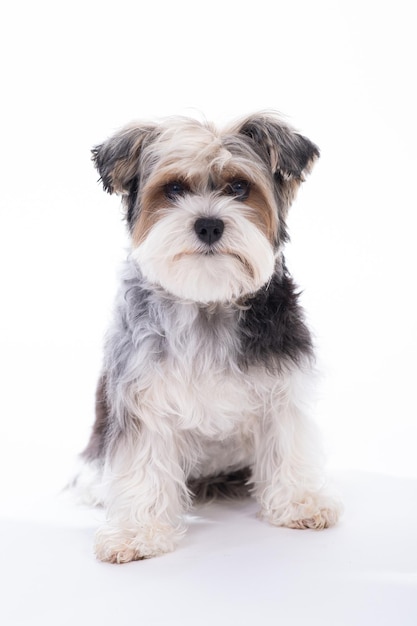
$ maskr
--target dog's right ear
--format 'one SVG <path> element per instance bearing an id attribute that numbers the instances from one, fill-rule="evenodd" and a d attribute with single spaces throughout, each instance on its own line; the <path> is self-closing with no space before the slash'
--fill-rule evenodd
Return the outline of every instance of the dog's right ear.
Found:
<path id="1" fill-rule="evenodd" d="M 104 188 L 108 193 L 129 194 L 133 186 L 137 186 L 137 179 L 140 173 L 140 155 L 144 147 L 154 140 L 156 127 L 152 125 L 137 125 L 128 126 L 120 131 L 103 143 L 93 148 L 92 157 L 99 174 Z"/>

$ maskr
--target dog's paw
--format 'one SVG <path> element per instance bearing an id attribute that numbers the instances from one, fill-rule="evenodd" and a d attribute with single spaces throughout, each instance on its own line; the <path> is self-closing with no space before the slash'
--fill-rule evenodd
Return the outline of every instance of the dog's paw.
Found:
<path id="1" fill-rule="evenodd" d="M 319 492 L 306 494 L 301 497 L 276 507 L 272 507 L 261 511 L 261 517 L 274 525 L 297 529 L 310 529 L 321 530 L 332 526 L 336 524 L 343 510 L 343 506 L 337 497 Z"/>
<path id="2" fill-rule="evenodd" d="M 178 542 L 180 533 L 174 531 L 171 527 L 159 525 L 144 527 L 133 530 L 123 528 L 115 527 L 108 525 L 98 530 L 96 534 L 95 547 L 95 554 L 100 561 L 120 564 L 137 560 L 141 560 L 161 555 L 174 550 Z"/>

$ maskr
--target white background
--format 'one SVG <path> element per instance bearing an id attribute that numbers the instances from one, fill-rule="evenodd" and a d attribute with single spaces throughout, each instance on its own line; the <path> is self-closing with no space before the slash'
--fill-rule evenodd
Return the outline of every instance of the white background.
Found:
<path id="1" fill-rule="evenodd" d="M 126 242 L 119 200 L 103 193 L 90 160 L 90 148 L 128 121 L 174 114 L 202 114 L 219 124 L 260 109 L 275 109 L 320 146 L 323 155 L 292 209 L 290 224 L 292 240 L 287 253 L 290 268 L 303 291 L 303 301 L 315 333 L 323 377 L 316 415 L 326 439 L 330 468 L 370 472 L 417 479 L 415 366 L 417 305 L 415 240 L 417 141 L 415 77 L 417 54 L 413 2 L 402 0 L 299 1 L 217 2 L 90 1 L 63 3 L 40 0 L 9 3 L 2 8 L 0 45 L 2 66 L 0 135 L 1 185 L 0 262 L 2 285 L 0 340 L 2 407 L 0 427 L 0 473 L 6 514 L 41 494 L 56 493 L 68 478 L 75 456 L 85 445 L 93 418 L 94 387 L 100 366 L 102 337 L 110 314 L 117 273 Z"/>

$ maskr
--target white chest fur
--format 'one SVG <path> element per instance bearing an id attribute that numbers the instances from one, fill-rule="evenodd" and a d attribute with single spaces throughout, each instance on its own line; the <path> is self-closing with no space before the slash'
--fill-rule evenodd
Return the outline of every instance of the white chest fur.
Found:
<path id="1" fill-rule="evenodd" d="M 239 429 L 262 410 L 263 399 L 255 380 L 257 371 L 243 372 L 237 364 L 239 350 L 236 319 L 238 312 L 231 310 L 200 311 L 196 305 L 184 304 L 170 310 L 170 315 L 160 318 L 165 347 L 157 360 L 149 354 L 146 367 L 141 363 L 134 385 L 136 389 L 138 408 L 142 419 L 153 421 L 152 414 L 165 420 L 180 430 L 197 430 L 200 435 L 210 438 L 221 439 Z"/>

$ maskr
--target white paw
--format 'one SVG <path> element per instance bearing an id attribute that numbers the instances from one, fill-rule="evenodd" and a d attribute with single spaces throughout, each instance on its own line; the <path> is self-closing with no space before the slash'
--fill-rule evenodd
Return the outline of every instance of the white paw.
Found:
<path id="1" fill-rule="evenodd" d="M 261 517 L 274 525 L 287 527 L 297 529 L 312 529 L 319 530 L 330 527 L 336 524 L 343 510 L 341 502 L 335 497 L 321 492 L 315 493 L 307 493 L 288 502 L 262 510 Z"/>
<path id="2" fill-rule="evenodd" d="M 112 563 L 126 563 L 132 561 L 145 559 L 163 554 L 174 550 L 182 533 L 168 526 L 156 525 L 139 528 L 133 530 L 124 528 L 115 527 L 108 525 L 103 527 L 96 532 L 95 553 L 99 560 Z"/>

